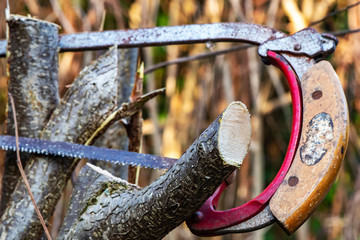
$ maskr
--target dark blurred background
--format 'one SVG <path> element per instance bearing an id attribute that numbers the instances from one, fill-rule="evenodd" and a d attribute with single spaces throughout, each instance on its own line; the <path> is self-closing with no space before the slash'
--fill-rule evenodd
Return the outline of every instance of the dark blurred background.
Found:
<path id="1" fill-rule="evenodd" d="M 291 127 L 291 100 L 287 85 L 279 71 L 273 67 L 264 66 L 257 54 L 256 47 L 200 60 L 182 63 L 158 69 L 145 75 L 144 92 L 167 86 L 166 95 L 158 97 L 147 104 L 143 112 L 144 118 L 142 151 L 172 157 L 179 157 L 231 101 L 240 100 L 247 105 L 252 115 L 253 135 L 249 154 L 237 175 L 237 181 L 227 191 L 221 202 L 221 209 L 227 209 L 244 203 L 260 193 L 276 174 L 285 155 Z M 178 25 L 198 23 L 233 22 L 242 22 L 266 25 L 288 33 L 293 33 L 308 26 L 332 12 L 345 8 L 357 1 L 313 0 L 229 0 L 225 1 L 217 0 L 136 0 L 10 0 L 11 14 L 30 15 L 40 19 L 56 23 L 61 26 L 60 32 L 65 34 L 77 32 Z M 340 37 L 336 52 L 328 59 L 334 67 L 340 79 L 348 100 L 351 122 L 349 147 L 338 177 L 325 199 L 314 214 L 296 233 L 288 237 L 277 224 L 250 234 L 235 234 L 207 239 L 360 239 L 360 137 L 360 32 Z M 145 48 L 141 49 L 141 57 L 145 64 L 145 69 L 158 63 L 192 55 L 229 48 L 237 45 L 230 43 L 180 45 Z M 59 69 L 60 93 L 63 94 L 82 68 L 95 59 L 98 53 L 91 52 L 61 53 L 59 59 Z M 342 11 L 313 26 L 320 32 L 329 32 L 360 28 L 360 6 L 356 6 L 346 11 Z M 6 61 L 3 57 L 0 61 L 0 133 L 4 133 L 7 99 L 7 70 Z M 170 233 L 165 239 L 200 239 L 190 233 L 185 224 Z M 140 176 L 140 185 L 145 186 L 159 175 L 159 171 L 152 171 L 143 169 Z M 0 37 L 4 40 L 6 31 L 5 14 L 6 0 L 0 0 Z"/>

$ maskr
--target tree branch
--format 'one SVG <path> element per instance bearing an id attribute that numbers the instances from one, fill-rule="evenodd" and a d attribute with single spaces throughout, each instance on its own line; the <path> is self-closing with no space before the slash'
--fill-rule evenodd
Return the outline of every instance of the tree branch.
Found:
<path id="1" fill-rule="evenodd" d="M 82 214 L 81 211 L 83 211 L 83 205 L 82 205 L 86 199 L 89 199 L 89 202 L 96 201 L 96 196 L 106 189 L 112 189 L 115 185 L 117 190 L 129 188 L 135 190 L 139 190 L 140 188 L 110 174 L 109 172 L 91 164 L 87 163 L 81 170 L 76 182 L 75 181 L 74 189 L 72 194 L 71 203 L 68 210 L 66 218 L 57 239 L 64 239 L 64 235 L 68 232 L 72 225 L 76 222 L 78 217 Z M 84 201 L 79 201 L 79 199 L 83 199 Z"/>
<path id="2" fill-rule="evenodd" d="M 87 141 L 86 144 L 90 145 L 106 132 L 110 126 L 111 126 L 119 120 L 133 116 L 133 115 L 141 110 L 146 102 L 160 94 L 162 94 L 165 92 L 165 88 L 161 88 L 153 91 L 149 93 L 143 95 L 137 98 L 135 101 L 131 102 L 123 103 L 120 108 L 119 108 L 110 115 L 101 124 Z"/>
<path id="3" fill-rule="evenodd" d="M 54 112 L 44 130 L 41 138 L 50 140 L 84 143 L 107 117 L 116 109 L 116 95 L 118 72 L 118 67 L 117 48 L 113 48 L 107 53 L 101 57 L 94 63 L 83 70 L 67 92 Z M 77 163 L 72 159 L 37 156 L 32 156 L 25 169 L 26 174 L 37 204 L 45 220 L 49 220 L 64 188 L 65 185 Z M 43 233 L 42 229 L 23 183 L 21 182 L 16 186 L 15 191 L 10 200 L 10 204 L 6 209 L 1 219 L 0 231 L 3 239 L 39 239 Z"/>
<path id="4" fill-rule="evenodd" d="M 216 189 L 220 183 L 240 165 L 247 152 L 251 135 L 250 119 L 246 106 L 239 102 L 233 102 L 200 136 L 168 171 L 149 186 L 141 190 L 130 189 L 123 186 L 115 186 L 102 183 L 95 195 L 80 198 L 75 194 L 76 199 L 72 204 L 70 213 L 65 220 L 72 223 L 67 224 L 68 228 L 62 228 L 60 238 L 71 239 L 117 239 L 160 239 L 174 228 L 192 215 Z M 79 215 L 73 216 L 74 209 L 78 209 Z M 77 207 L 73 208 L 75 203 Z"/>
<path id="5" fill-rule="evenodd" d="M 141 149 L 142 133 L 143 121 L 142 112 L 141 110 L 136 113 L 130 117 L 130 121 L 126 126 L 127 133 L 129 138 L 129 144 L 128 151 L 140 153 Z M 130 97 L 130 101 L 133 102 L 142 96 L 143 92 L 144 65 L 143 62 L 140 66 L 136 76 L 135 81 L 134 87 L 132 93 Z M 137 179 L 136 174 L 141 169 L 139 167 L 129 166 L 128 169 L 128 181 L 131 183 L 137 183 Z"/>
<path id="6" fill-rule="evenodd" d="M 129 99 L 134 83 L 137 61 L 139 52 L 137 48 L 130 49 L 118 49 L 118 69 L 119 73 L 117 95 L 117 106 L 128 103 Z M 125 150 L 128 148 L 129 142 L 127 134 L 122 122 L 119 120 L 113 123 L 106 130 L 105 132 L 96 139 L 93 145 L 101 147 L 113 148 L 114 149 Z M 123 179 L 127 179 L 127 174 L 128 170 L 127 166 L 117 165 L 102 161 L 96 161 L 94 160 L 89 162 L 93 163 L 93 164 L 109 171 L 114 175 Z"/>

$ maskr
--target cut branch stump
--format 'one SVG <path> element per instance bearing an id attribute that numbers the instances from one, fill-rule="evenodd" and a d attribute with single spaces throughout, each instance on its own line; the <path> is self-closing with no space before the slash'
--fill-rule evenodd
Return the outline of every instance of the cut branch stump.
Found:
<path id="1" fill-rule="evenodd" d="M 240 166 L 248 150 L 251 134 L 250 118 L 246 106 L 239 102 L 233 102 L 201 135 L 188 149 L 173 166 L 153 183 L 141 190 L 136 190 L 128 187 L 124 184 L 114 184 L 114 181 L 103 181 L 95 192 L 86 198 L 79 198 L 78 193 L 91 188 L 82 182 L 76 186 L 74 197 L 71 202 L 69 215 L 64 221 L 72 223 L 62 230 L 60 238 L 69 239 L 160 239 L 177 226 L 194 214 L 227 176 Z M 87 167 L 82 174 L 93 176 L 95 180 L 99 178 L 99 174 Z M 74 216 L 75 211 L 80 215 Z M 90 175 L 89 171 L 93 171 Z M 86 183 L 90 184 L 94 181 Z"/>

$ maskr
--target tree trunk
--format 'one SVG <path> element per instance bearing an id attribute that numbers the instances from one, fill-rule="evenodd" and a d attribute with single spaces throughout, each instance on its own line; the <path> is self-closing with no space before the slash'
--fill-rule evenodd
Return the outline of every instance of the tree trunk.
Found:
<path id="1" fill-rule="evenodd" d="M 86 183 L 82 182 L 75 186 L 76 190 L 72 199 L 69 213 L 65 220 L 65 224 L 60 233 L 59 239 L 160 239 L 185 220 L 192 216 L 215 190 L 225 178 L 241 165 L 243 159 L 247 152 L 251 135 L 250 118 L 245 106 L 239 102 L 234 102 L 211 124 L 168 171 L 149 186 L 141 190 L 136 190 L 132 187 L 130 188 L 123 183 L 116 183 L 112 181 L 101 181 L 101 184 L 95 183 L 97 191 L 93 189 L 92 181 Z M 95 180 L 101 176 L 87 167 L 83 175 L 93 176 Z M 96 192 L 96 194 L 86 194 L 79 198 L 80 193 L 90 188 L 92 193 Z"/>
<path id="2" fill-rule="evenodd" d="M 57 51 L 58 39 L 58 26 L 54 24 L 25 17 L 11 15 L 7 21 L 10 35 L 8 50 L 10 54 L 8 61 L 10 77 L 8 90 L 13 96 L 17 111 L 19 136 L 28 137 L 39 138 L 42 130 L 50 115 L 53 111 L 59 101 L 58 84 L 58 55 Z M 0 214 L 3 212 L 16 185 L 19 179 L 20 175 L 16 162 L 16 155 L 8 151 L 5 166 L 2 189 Z M 7 135 L 15 135 L 12 110 L 10 104 L 8 104 Z M 30 154 L 22 154 L 22 163 L 24 167 Z"/>
<path id="3" fill-rule="evenodd" d="M 116 108 L 117 89 L 118 68 L 117 48 L 112 48 L 107 54 L 99 58 L 98 61 L 83 70 L 67 92 L 54 112 L 44 130 L 42 134 L 42 138 L 60 141 L 83 143 L 89 138 L 107 116 L 111 114 Z M 73 159 L 54 157 L 48 157 L 33 155 L 26 166 L 25 171 L 38 206 L 45 220 L 49 220 L 52 214 L 56 204 L 60 197 L 65 185 L 78 161 Z M 19 181 L 11 198 L 8 206 L 2 215 L 0 229 L 2 239 L 38 239 L 42 236 L 43 231 L 25 187 L 23 181 Z"/>

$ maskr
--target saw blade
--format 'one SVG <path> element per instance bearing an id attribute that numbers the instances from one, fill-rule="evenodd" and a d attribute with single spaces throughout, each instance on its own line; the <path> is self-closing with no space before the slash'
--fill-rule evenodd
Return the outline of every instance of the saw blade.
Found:
<path id="1" fill-rule="evenodd" d="M 105 161 L 118 164 L 126 165 L 139 166 L 157 169 L 168 169 L 177 159 L 163 157 L 149 154 L 145 154 L 112 149 L 100 147 L 88 146 L 79 144 L 63 142 L 38 139 L 31 138 L 19 137 L 19 150 L 22 152 L 33 153 L 47 155 L 51 155 L 63 157 L 78 158 L 85 158 L 91 160 L 96 160 Z M 4 135 L 0 135 L 0 148 L 6 151 L 10 150 L 12 151 L 16 151 L 16 139 L 14 136 Z"/>

